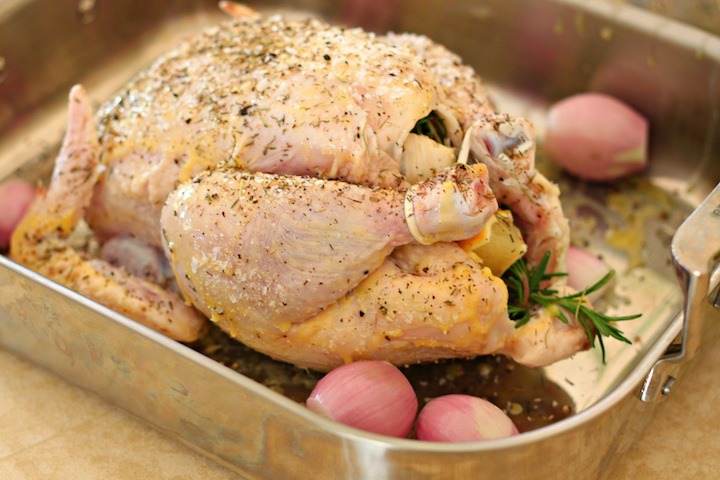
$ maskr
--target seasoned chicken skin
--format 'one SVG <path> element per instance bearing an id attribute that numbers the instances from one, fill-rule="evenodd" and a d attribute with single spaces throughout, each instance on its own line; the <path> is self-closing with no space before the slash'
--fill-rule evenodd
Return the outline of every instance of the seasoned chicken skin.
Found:
<path id="1" fill-rule="evenodd" d="M 444 100 L 444 91 L 428 67 L 407 49 L 357 29 L 336 28 L 313 19 L 290 21 L 279 16 L 230 22 L 204 33 L 168 53 L 130 84 L 100 112 L 99 123 L 105 172 L 88 215 L 96 232 L 106 238 L 129 232 L 159 247 L 159 214 L 166 197 L 180 183 L 221 162 L 229 166 L 251 171 L 341 179 L 351 183 L 373 186 L 396 187 L 404 184 L 399 167 L 405 141 L 416 122 L 434 110 L 440 111 L 447 124 L 449 138 L 458 145 L 463 138 L 455 114 Z"/>
<path id="2" fill-rule="evenodd" d="M 95 134 L 81 87 L 71 93 L 69 129 L 50 188 L 18 228 L 11 249 L 12 257 L 95 299 L 179 340 L 189 341 L 202 333 L 201 312 L 233 337 L 277 359 L 323 371 L 356 359 L 386 359 L 398 364 L 493 353 L 506 354 L 528 365 L 546 365 L 589 347 L 584 328 L 538 309 L 530 322 L 517 330 L 507 316 L 507 286 L 454 242 L 478 235 L 500 205 L 513 211 L 528 247 L 527 261 L 535 264 L 546 251 L 553 253 L 552 269 L 562 269 L 569 234 L 555 187 L 534 169 L 534 140 L 527 122 L 493 112 L 479 78 L 458 57 L 426 38 L 413 35 L 376 36 L 359 30 L 331 26 L 317 20 L 259 16 L 239 7 L 227 9 L 241 16 L 186 41 L 141 73 L 97 113 Z M 94 259 L 70 246 L 66 237 L 84 215 L 103 247 L 103 259 Z M 77 281 L 72 273 L 79 266 L 90 282 Z M 101 285 L 111 285 L 112 296 Z"/>
<path id="3" fill-rule="evenodd" d="M 459 210 L 475 212 L 470 216 L 444 218 L 410 215 L 417 228 L 426 234 L 433 233 L 439 240 L 450 241 L 479 232 L 497 207 L 494 197 L 485 195 L 487 174 L 483 165 L 468 167 L 457 165 L 451 174 L 440 175 L 407 192 L 390 189 L 373 189 L 348 183 L 303 177 L 250 173 L 233 170 L 214 170 L 183 185 L 170 196 L 162 214 L 163 236 L 169 257 L 185 294 L 200 310 L 244 342 L 275 357 L 289 360 L 297 358 L 299 343 L 285 354 L 273 348 L 279 339 L 314 317 L 328 318 L 323 311 L 342 301 L 383 264 L 396 247 L 416 243 L 406 215 L 405 203 L 417 203 L 420 209 L 435 198 L 440 203 L 449 183 L 453 186 L 448 200 L 469 206 Z M 375 308 L 366 310 L 370 324 L 388 295 L 398 295 L 372 285 L 359 287 L 375 301 Z M 359 334 L 342 340 L 346 344 L 364 341 Z M 303 354 L 303 365 L 321 368 L 323 364 L 311 364 Z M 486 317 L 479 316 L 476 321 L 491 326 Z M 418 282 L 408 276 L 407 283 Z M 502 302 L 498 302 L 498 311 L 503 309 Z M 414 308 L 408 314 L 417 315 Z M 395 329 L 404 329 L 401 323 Z"/>
<path id="4" fill-rule="evenodd" d="M 11 254 L 13 259 L 66 286 L 175 339 L 189 341 L 196 339 L 205 326 L 205 321 L 175 293 L 145 279 L 129 274 L 126 269 L 116 267 L 100 259 L 94 259 L 75 249 L 69 239 L 86 211 L 97 176 L 96 166 L 99 150 L 88 99 L 82 87 L 75 87 L 70 93 L 67 133 L 56 164 L 48 191 L 41 191 L 21 223 L 14 231 L 11 244 Z"/>

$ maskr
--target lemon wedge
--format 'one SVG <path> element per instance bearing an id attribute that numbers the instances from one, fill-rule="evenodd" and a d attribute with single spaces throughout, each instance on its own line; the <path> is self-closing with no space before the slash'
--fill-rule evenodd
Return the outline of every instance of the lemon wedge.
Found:
<path id="1" fill-rule="evenodd" d="M 525 254 L 528 246 L 524 243 L 520 230 L 514 225 L 512 214 L 509 210 L 498 210 L 485 225 L 482 231 L 473 237 L 458 242 L 459 246 L 469 253 L 472 258 L 479 263 L 491 269 L 494 275 L 501 276 L 508 268 Z"/>

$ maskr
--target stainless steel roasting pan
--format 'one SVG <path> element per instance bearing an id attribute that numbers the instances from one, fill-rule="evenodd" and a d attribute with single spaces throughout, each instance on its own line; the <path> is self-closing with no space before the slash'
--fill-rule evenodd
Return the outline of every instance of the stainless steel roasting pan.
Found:
<path id="1" fill-rule="evenodd" d="M 720 107 L 720 39 L 709 33 L 624 4 L 600 1 L 534 0 L 337 2 L 329 0 L 300 0 L 293 2 L 246 2 L 259 10 L 290 11 L 377 30 L 409 31 L 426 34 L 456 51 L 487 80 L 499 109 L 530 117 L 542 134 L 548 104 L 576 92 L 599 91 L 618 96 L 643 113 L 651 122 L 651 168 L 641 176 L 609 186 L 579 183 L 545 166 L 563 190 L 563 200 L 574 231 L 573 241 L 601 254 L 619 272 L 615 294 L 605 305 L 612 313 L 644 313 L 641 319 L 622 327 L 633 345 L 607 342 L 607 365 L 601 362 L 598 351 L 589 351 L 535 373 L 547 384 L 563 390 L 571 415 L 508 439 L 480 443 L 442 444 L 377 436 L 328 421 L 307 410 L 294 398 L 288 377 L 310 375 L 230 347 L 230 359 L 213 357 L 216 348 L 175 343 L 0 256 L 0 345 L 35 362 L 230 465 L 247 478 L 430 479 L 471 479 L 603 478 L 614 461 L 622 455 L 653 414 L 655 404 L 683 386 L 681 375 L 699 348 L 710 348 L 717 335 L 709 336 L 707 326 L 717 320 L 720 247 Z M 0 178 L 19 177 L 33 181 L 46 179 L 64 129 L 65 99 L 71 84 L 83 83 L 97 102 L 106 98 L 146 64 L 181 38 L 222 19 L 214 1 L 172 0 L 152 1 L 4 0 L 0 2 Z M 282 373 L 253 376 L 242 369 L 245 354 L 255 366 Z"/>

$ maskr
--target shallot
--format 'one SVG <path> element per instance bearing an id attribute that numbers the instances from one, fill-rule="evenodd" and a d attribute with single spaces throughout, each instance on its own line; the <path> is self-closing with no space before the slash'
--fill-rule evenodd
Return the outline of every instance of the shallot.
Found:
<path id="1" fill-rule="evenodd" d="M 382 361 L 358 361 L 333 369 L 317 383 L 306 402 L 307 407 L 314 412 L 337 421 L 367 431 L 397 437 L 406 437 L 410 432 L 417 412 L 418 404 L 416 395 L 410 383 L 400 370 L 388 362 Z"/>
<path id="2" fill-rule="evenodd" d="M 416 427 L 416 437 L 421 440 L 447 442 L 463 442 L 496 439 L 507 437 L 518 434 L 518 429 L 510 418 L 499 408 L 490 402 L 478 397 L 462 394 L 451 394 L 435 398 L 427 403 L 418 416 Z"/>
<path id="3" fill-rule="evenodd" d="M 4 250 L 8 248 L 12 233 L 20 221 L 35 196 L 35 188 L 28 183 L 20 180 L 10 180 L 0 185 L 0 250 Z"/>
<path id="4" fill-rule="evenodd" d="M 582 179 L 593 181 L 608 181 L 627 176 L 645 168 L 647 164 L 648 132 L 649 128 L 647 119 L 625 103 L 609 95 L 594 93 L 573 95 L 553 105 L 550 109 L 547 122 L 547 129 L 544 145 L 549 158 L 571 174 Z"/>
<path id="5" fill-rule="evenodd" d="M 578 291 L 582 291 L 594 285 L 609 273 L 610 269 L 602 260 L 587 250 L 577 247 L 572 246 L 568 249 L 567 256 L 567 285 Z M 592 302 L 601 297 L 610 285 L 609 282 L 602 287 L 588 294 L 587 299 Z"/>

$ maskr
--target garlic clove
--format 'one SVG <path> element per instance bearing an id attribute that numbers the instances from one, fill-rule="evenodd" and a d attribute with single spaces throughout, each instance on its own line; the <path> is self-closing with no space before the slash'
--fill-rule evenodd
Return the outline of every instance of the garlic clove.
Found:
<path id="1" fill-rule="evenodd" d="M 630 175 L 647 167 L 647 156 L 649 129 L 648 120 L 626 104 L 615 98 L 608 95 L 595 93 L 587 93 L 572 96 L 553 105 L 549 110 L 547 122 L 547 130 L 544 140 L 544 148 L 549 158 L 571 174 L 582 179 L 594 181 L 608 181 Z"/>
<path id="2" fill-rule="evenodd" d="M 461 394 L 451 394 L 432 399 L 421 411 L 416 422 L 416 435 L 419 440 L 446 442 L 464 442 L 486 440 L 508 437 L 519 433 L 514 423 L 503 411 L 489 401 L 474 396 Z"/>
<path id="3" fill-rule="evenodd" d="M 406 437 L 412 428 L 418 406 L 417 398 L 411 384 L 398 368 L 385 361 L 358 361 L 333 369 L 317 383 L 306 402 L 306 406 L 314 412 L 347 425 L 371 432 L 396 437 Z"/>

